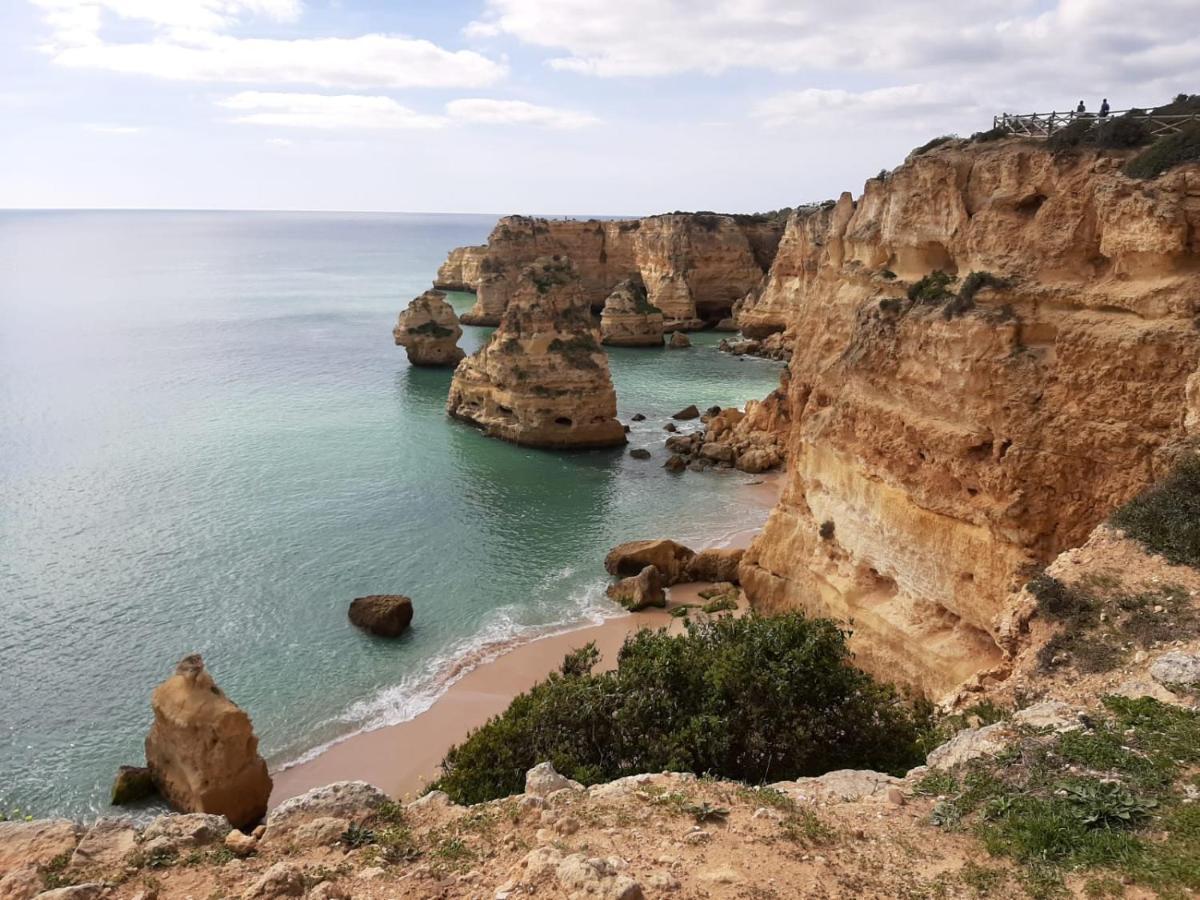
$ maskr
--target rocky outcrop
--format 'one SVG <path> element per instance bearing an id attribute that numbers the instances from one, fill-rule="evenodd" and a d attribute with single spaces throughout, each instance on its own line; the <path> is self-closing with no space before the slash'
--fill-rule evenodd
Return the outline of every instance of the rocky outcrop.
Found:
<path id="1" fill-rule="evenodd" d="M 347 613 L 352 624 L 378 636 L 393 638 L 403 633 L 409 626 L 413 617 L 412 599 L 402 595 L 372 595 L 353 599 Z"/>
<path id="2" fill-rule="evenodd" d="M 456 344 L 462 333 L 457 317 L 442 291 L 430 289 L 411 301 L 405 311 L 401 313 L 393 332 L 395 343 L 405 347 L 409 362 L 418 366 L 454 366 L 466 355 Z"/>
<path id="3" fill-rule="evenodd" d="M 749 337 L 788 328 L 796 335 L 787 391 L 789 473 L 782 499 L 741 564 L 742 586 L 756 609 L 767 612 L 793 608 L 853 621 L 856 662 L 869 670 L 938 695 L 1003 661 L 998 625 L 1026 572 L 1081 541 L 1098 521 L 1163 472 L 1173 448 L 1186 438 L 1187 385 L 1200 360 L 1200 334 L 1193 325 L 1200 293 L 1200 167 L 1179 167 L 1149 183 L 1127 179 L 1116 161 L 1091 151 L 1057 155 L 1031 141 L 951 142 L 866 185 L 864 196 L 793 214 L 761 294 L 742 303 L 738 322 Z"/>
<path id="4" fill-rule="evenodd" d="M 577 272 L 568 258 L 544 258 L 525 268 L 498 329 L 481 351 L 460 363 L 452 381 L 447 407 L 450 415 L 474 424 L 490 436 L 529 446 L 559 449 L 572 449 L 620 446 L 626 442 L 624 428 L 616 418 L 616 398 L 606 357 L 599 343 Z"/>
<path id="5" fill-rule="evenodd" d="M 483 273 L 483 266 L 488 250 L 487 246 L 461 246 L 453 249 L 444 263 L 439 267 L 434 283 L 434 288 L 443 291 L 475 292 Z"/>
<path id="6" fill-rule="evenodd" d="M 614 221 L 551 220 L 516 216 L 501 218 L 484 247 L 457 248 L 439 270 L 435 287 L 476 290 L 478 299 L 471 311 L 461 317 L 464 324 L 497 325 L 514 292 L 520 271 L 537 258 L 558 255 L 573 259 L 580 277 L 580 289 L 586 302 L 598 312 L 618 283 L 636 277 L 647 289 L 649 303 L 662 310 L 668 329 L 692 329 L 728 316 L 734 303 L 759 285 L 770 266 L 783 231 L 781 220 L 771 216 L 732 216 L 707 213 L 677 213 L 634 220 Z"/>
<path id="7" fill-rule="evenodd" d="M 147 762 L 160 793 L 176 808 L 186 812 L 208 813 L 226 817 L 236 828 L 254 824 L 264 815 L 272 784 L 265 762 L 258 752 L 258 743 L 249 716 L 218 689 L 198 654 L 181 659 L 174 674 L 155 689 L 152 698 L 154 721 L 145 743 Z"/>
<path id="8" fill-rule="evenodd" d="M 604 565 L 607 572 L 615 576 L 627 577 L 639 575 L 647 567 L 654 567 L 662 578 L 662 583 L 668 586 L 689 580 L 688 570 L 696 554 L 690 548 L 669 539 L 628 541 L 615 547 L 605 556 Z"/>
<path id="9" fill-rule="evenodd" d="M 75 823 L 65 819 L 48 819 L 27 822 L 21 821 L 14 822 L 0 821 L 0 876 L 27 866 L 44 866 L 59 857 L 65 858 L 73 852 L 79 840 L 79 830 Z"/>
<path id="10" fill-rule="evenodd" d="M 637 611 L 649 607 L 666 607 L 666 597 L 663 587 L 663 579 L 658 569 L 653 565 L 647 565 L 636 575 L 625 578 L 608 587 L 606 591 L 607 596 L 631 611 Z"/>
<path id="11" fill-rule="evenodd" d="M 749 473 L 758 474 L 776 468 L 787 458 L 786 444 L 790 428 L 789 406 L 784 389 L 774 392 L 762 401 L 749 401 L 744 412 L 736 408 L 714 408 L 701 417 L 706 430 L 672 435 L 665 440 L 665 447 L 677 462 L 668 467 L 701 471 L 711 468 L 729 469 L 734 468 Z"/>
<path id="12" fill-rule="evenodd" d="M 601 343 L 614 346 L 650 346 L 661 347 L 663 343 L 663 312 L 648 302 L 645 286 L 637 279 L 626 279 L 618 284 L 606 300 L 601 315 Z"/>

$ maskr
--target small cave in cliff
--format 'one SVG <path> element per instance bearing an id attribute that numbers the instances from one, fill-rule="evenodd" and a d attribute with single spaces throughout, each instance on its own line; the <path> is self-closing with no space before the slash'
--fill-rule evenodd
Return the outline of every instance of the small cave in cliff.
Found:
<path id="1" fill-rule="evenodd" d="M 568 417 L 563 416 L 559 416 L 554 419 L 554 424 L 565 427 L 569 427 L 573 425 L 573 421 Z"/>

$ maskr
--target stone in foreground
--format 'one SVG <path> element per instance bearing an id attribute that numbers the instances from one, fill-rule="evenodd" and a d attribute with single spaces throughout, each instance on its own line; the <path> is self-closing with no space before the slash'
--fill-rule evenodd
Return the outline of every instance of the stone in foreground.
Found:
<path id="1" fill-rule="evenodd" d="M 351 602 L 348 612 L 349 619 L 354 625 L 375 635 L 392 638 L 397 637 L 408 628 L 413 617 L 412 601 L 408 597 L 401 595 L 370 595 L 357 598 Z"/>
<path id="2" fill-rule="evenodd" d="M 498 328 L 484 348 L 458 365 L 451 386 L 447 406 L 448 414 L 481 428 L 487 435 L 522 445 L 552 449 L 582 449 L 620 446 L 626 444 L 625 429 L 616 417 L 616 398 L 606 356 L 596 338 L 591 313 L 572 262 L 564 257 L 542 258 L 524 270 Z"/>
<path id="3" fill-rule="evenodd" d="M 401 313 L 393 332 L 396 344 L 404 346 L 410 363 L 416 366 L 435 366 L 453 367 L 466 355 L 456 344 L 462 333 L 458 319 L 442 291 L 429 290 L 412 300 L 405 311 Z"/>
<path id="4" fill-rule="evenodd" d="M 227 698 L 215 684 L 197 653 L 181 660 L 174 674 L 153 691 L 154 722 L 145 742 L 147 762 L 160 793 L 178 810 L 224 816 L 236 827 L 252 826 L 265 814 L 272 783 L 264 759 L 258 754 L 258 741 L 248 714 Z"/>

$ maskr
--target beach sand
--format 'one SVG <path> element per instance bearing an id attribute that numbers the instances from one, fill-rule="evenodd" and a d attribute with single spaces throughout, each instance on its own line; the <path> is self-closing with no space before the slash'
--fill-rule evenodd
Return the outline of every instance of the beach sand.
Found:
<path id="1" fill-rule="evenodd" d="M 683 603 L 703 604 L 698 595 L 707 583 L 690 583 L 668 588 L 668 607 L 615 616 L 601 624 L 584 627 L 528 641 L 476 666 L 452 684 L 430 708 L 409 721 L 350 736 L 311 759 L 272 773 L 274 782 L 270 806 L 319 786 L 338 781 L 359 780 L 374 784 L 396 799 L 409 799 L 419 795 L 426 784 L 436 778 L 440 761 L 450 747 L 493 716 L 503 711 L 515 696 L 528 689 L 558 668 L 567 653 L 593 640 L 601 653 L 601 667 L 615 667 L 616 656 L 626 637 L 640 629 L 669 627 L 682 631 L 682 620 L 671 617 L 670 609 Z M 768 509 L 774 504 L 783 481 L 774 473 L 761 477 L 761 482 L 747 485 Z M 703 546 L 746 547 L 758 530 L 757 526 L 715 538 Z"/>

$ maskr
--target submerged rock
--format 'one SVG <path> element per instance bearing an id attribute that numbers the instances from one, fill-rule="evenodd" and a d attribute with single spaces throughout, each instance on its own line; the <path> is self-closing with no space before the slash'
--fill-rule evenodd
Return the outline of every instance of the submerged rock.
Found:
<path id="1" fill-rule="evenodd" d="M 616 398 L 606 356 L 597 340 L 591 314 L 572 262 L 564 257 L 540 259 L 524 270 L 499 327 L 485 347 L 459 365 L 452 382 L 447 405 L 448 414 L 476 425 L 488 435 L 528 446 L 565 449 L 619 446 L 626 442 L 624 428 L 616 417 Z"/>
<path id="2" fill-rule="evenodd" d="M 621 281 L 606 300 L 601 316 L 601 340 L 603 344 L 615 346 L 650 346 L 661 347 L 663 343 L 663 312 L 648 301 L 644 285 L 639 278 Z"/>
<path id="3" fill-rule="evenodd" d="M 147 762 L 160 793 L 176 808 L 186 812 L 210 813 L 228 818 L 237 827 L 255 824 L 265 814 L 272 783 L 264 760 L 258 752 L 258 741 L 248 714 L 227 698 L 215 684 L 197 653 L 181 660 L 174 674 L 153 691 L 154 722 L 145 742 Z"/>
<path id="4" fill-rule="evenodd" d="M 466 355 L 456 344 L 462 333 L 458 319 L 442 291 L 428 290 L 410 302 L 406 310 L 401 313 L 393 332 L 396 344 L 405 347 L 410 364 L 420 366 L 454 366 Z"/>
<path id="5" fill-rule="evenodd" d="M 642 448 L 636 448 L 630 451 L 630 456 L 637 459 L 650 459 L 652 455 L 649 450 Z"/>
<path id="6" fill-rule="evenodd" d="M 121 806 L 137 802 L 150 797 L 156 793 L 156 788 L 149 768 L 124 765 L 119 768 L 111 790 L 110 804 L 116 806 Z"/>
<path id="7" fill-rule="evenodd" d="M 692 344 L 689 337 L 684 332 L 676 331 L 672 333 L 668 342 L 669 349 L 679 349 L 690 348 Z"/>
<path id="8" fill-rule="evenodd" d="M 693 404 L 684 408 L 672 415 L 672 418 L 678 420 L 691 420 L 700 417 L 700 410 Z"/>
<path id="9" fill-rule="evenodd" d="M 403 633 L 409 626 L 413 617 L 413 611 L 411 599 L 402 595 L 371 595 L 357 598 L 351 602 L 348 612 L 349 619 L 356 626 L 376 635 L 386 637 L 396 637 Z"/>

